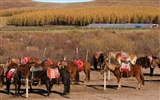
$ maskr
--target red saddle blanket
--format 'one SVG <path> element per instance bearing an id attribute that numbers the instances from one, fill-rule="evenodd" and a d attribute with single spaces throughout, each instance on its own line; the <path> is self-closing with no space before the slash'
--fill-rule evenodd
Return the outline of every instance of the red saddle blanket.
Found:
<path id="1" fill-rule="evenodd" d="M 54 69 L 48 68 L 47 71 L 47 75 L 50 79 L 55 78 L 59 78 L 59 72 L 58 68 L 52 68 Z"/>
<path id="2" fill-rule="evenodd" d="M 30 61 L 30 57 L 24 57 L 21 62 L 21 64 L 25 64 L 29 62 Z"/>
<path id="3" fill-rule="evenodd" d="M 128 64 L 122 63 L 120 69 L 120 71 L 130 71 L 130 65 Z"/>
<path id="4" fill-rule="evenodd" d="M 6 76 L 7 79 L 10 79 L 15 71 L 17 69 L 13 68 L 11 69 L 10 69 Z"/>
<path id="5" fill-rule="evenodd" d="M 79 65 L 78 66 L 78 70 L 81 71 L 83 70 L 83 64 L 82 60 L 79 60 L 75 61 L 75 64 Z"/>
<path id="6" fill-rule="evenodd" d="M 97 61 L 98 61 L 98 59 L 100 55 L 102 52 L 98 51 L 100 52 L 97 52 L 95 56 Z"/>

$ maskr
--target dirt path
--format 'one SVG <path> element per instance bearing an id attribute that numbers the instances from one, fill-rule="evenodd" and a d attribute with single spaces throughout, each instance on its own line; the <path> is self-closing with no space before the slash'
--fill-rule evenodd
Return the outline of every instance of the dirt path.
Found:
<path id="1" fill-rule="evenodd" d="M 135 77 L 129 78 L 123 78 L 122 81 L 122 88 L 118 90 L 116 90 L 117 86 L 117 82 L 115 77 L 111 73 L 111 80 L 107 81 L 106 89 L 104 92 L 103 87 L 103 76 L 99 73 L 101 72 L 91 71 L 91 81 L 87 83 L 86 84 L 85 86 L 83 82 L 80 82 L 80 85 L 77 85 L 71 86 L 71 93 L 68 95 L 64 97 L 60 96 L 60 94 L 63 90 L 63 85 L 54 85 L 53 89 L 52 87 L 52 92 L 50 96 L 49 97 L 45 97 L 46 93 L 45 92 L 46 89 L 44 85 L 43 85 L 39 87 L 34 86 L 33 89 L 34 92 L 33 93 L 29 93 L 29 99 L 25 98 L 25 93 L 22 93 L 25 91 L 25 87 L 22 87 L 22 92 L 21 90 L 22 96 L 20 97 L 15 97 L 12 95 L 7 95 L 5 90 L 3 89 L 0 90 L 0 100 L 44 100 L 64 100 L 68 99 L 73 100 L 160 100 L 160 69 L 156 67 L 153 78 L 152 76 L 151 78 L 148 73 L 149 73 L 149 69 L 142 69 L 144 70 L 145 80 L 145 85 L 142 89 L 138 90 L 135 89 L 137 85 L 137 81 L 136 81 Z M 84 76 L 84 72 L 80 72 L 80 80 L 83 81 Z M 14 88 L 12 85 L 12 90 L 10 91 L 14 93 Z M 2 87 L 5 88 L 5 87 L 6 86 Z"/>

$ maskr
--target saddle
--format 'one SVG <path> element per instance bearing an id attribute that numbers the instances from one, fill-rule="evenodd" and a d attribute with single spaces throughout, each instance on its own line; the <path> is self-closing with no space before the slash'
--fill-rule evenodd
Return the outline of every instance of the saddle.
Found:
<path id="1" fill-rule="evenodd" d="M 129 54 L 130 53 L 126 52 L 121 51 L 121 61 L 126 61 L 129 56 Z"/>

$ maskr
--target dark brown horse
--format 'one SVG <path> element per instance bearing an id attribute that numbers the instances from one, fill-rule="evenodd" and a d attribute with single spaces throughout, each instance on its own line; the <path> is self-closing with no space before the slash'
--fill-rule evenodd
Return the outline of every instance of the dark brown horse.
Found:
<path id="1" fill-rule="evenodd" d="M 121 69 L 120 64 L 115 64 L 107 63 L 103 66 L 102 67 L 101 73 L 103 73 L 105 71 L 109 70 L 116 76 L 118 84 L 118 88 L 116 89 L 120 89 L 121 85 L 120 83 L 121 77 L 128 78 L 134 76 L 135 76 L 138 82 L 138 85 L 136 89 L 140 89 L 141 86 L 144 85 L 144 78 L 142 70 L 142 67 L 141 66 L 136 64 L 134 65 L 130 63 L 130 70 L 126 71 L 128 70 L 124 71 L 119 70 Z"/>
<path id="2" fill-rule="evenodd" d="M 153 76 L 154 68 L 158 66 L 157 63 L 158 65 L 157 60 L 158 62 L 158 58 L 154 56 L 147 56 L 145 57 L 139 57 L 136 62 L 136 64 L 140 65 L 144 68 L 147 69 L 145 68 L 150 68 L 150 76 Z"/>
<path id="3" fill-rule="evenodd" d="M 78 71 L 81 72 L 83 70 L 86 76 L 84 80 L 84 82 L 86 82 L 90 81 L 90 67 L 91 67 L 90 63 L 86 61 L 82 62 L 82 60 L 77 60 L 73 63 L 77 64 L 78 68 Z"/>
<path id="4" fill-rule="evenodd" d="M 3 66 L 0 66 L 0 88 L 2 88 L 4 84 L 4 70 Z"/>
<path id="5" fill-rule="evenodd" d="M 96 52 L 93 56 L 93 58 L 94 70 L 98 70 L 97 66 L 99 65 L 101 69 L 101 65 L 105 60 L 107 56 L 108 58 L 108 54 L 106 53 L 100 52 Z"/>
<path id="6" fill-rule="evenodd" d="M 26 64 L 22 66 L 20 66 L 16 63 L 12 63 L 8 66 L 5 76 L 6 74 L 6 86 L 8 94 L 10 94 L 10 85 L 13 84 L 14 84 L 15 88 L 15 95 L 13 96 L 19 96 L 20 90 L 21 85 L 24 84 L 24 80 L 27 76 L 28 78 L 29 72 L 30 74 L 30 69 L 31 65 L 30 64 Z"/>
<path id="7" fill-rule="evenodd" d="M 73 84 L 77 84 L 77 83 L 79 80 L 79 75 L 78 66 L 72 61 L 68 61 L 64 60 L 66 61 L 60 60 L 57 64 L 59 68 L 59 69 L 63 69 L 67 70 L 70 74 L 70 80 L 71 82 L 69 83 Z"/>
<path id="8" fill-rule="evenodd" d="M 53 84 L 54 84 L 58 83 L 59 85 L 59 81 L 63 81 L 62 82 L 64 85 L 64 90 L 62 94 L 63 95 L 65 95 L 69 93 L 70 91 L 70 73 L 66 70 L 62 68 L 63 69 L 59 69 L 59 68 L 56 63 L 55 63 L 51 60 L 47 60 L 49 59 L 45 60 L 44 60 L 41 65 L 42 66 L 42 70 L 34 71 L 32 71 L 30 75 L 30 79 L 34 80 L 38 80 L 37 79 L 41 81 L 41 84 L 45 84 L 47 91 L 47 96 L 49 96 L 50 95 Z M 52 73 L 54 70 L 54 75 L 51 75 Z M 56 77 L 51 77 L 51 76 L 55 76 Z"/>
<path id="9" fill-rule="evenodd" d="M 57 79 L 61 79 L 62 82 L 63 80 L 64 86 L 64 90 L 62 94 L 63 95 L 65 95 L 69 93 L 70 91 L 70 75 L 68 71 L 62 69 L 60 70 L 59 71 L 58 66 L 55 65 L 55 64 L 51 66 L 47 65 L 48 66 L 44 65 L 39 66 L 39 67 L 43 67 L 42 68 L 38 68 L 38 67 L 39 64 L 38 65 L 35 63 L 31 63 L 20 65 L 19 65 L 16 63 L 11 63 L 8 68 L 8 69 L 6 73 L 7 76 L 6 77 L 7 82 L 6 87 L 7 85 L 7 91 L 9 95 L 10 93 L 10 85 L 13 83 L 15 86 L 15 96 L 19 96 L 21 85 L 25 83 L 21 80 L 25 80 L 23 79 L 28 78 L 30 80 L 29 83 L 30 88 L 30 92 L 32 92 L 32 85 L 35 81 L 40 80 L 41 82 L 41 84 L 45 84 L 47 89 L 47 96 L 49 96 L 51 92 L 51 87 L 52 89 L 53 83 L 54 85 Z M 52 69 L 52 68 L 56 68 L 58 69 L 60 74 L 58 75 L 61 75 L 57 78 L 49 78 L 48 74 L 48 70 L 49 68 Z M 12 70 L 10 69 L 14 69 L 15 70 L 11 76 L 10 77 L 8 73 Z M 36 69 L 36 71 L 32 70 L 34 69 L 34 66 Z M 36 65 L 36 68 L 35 66 Z"/>

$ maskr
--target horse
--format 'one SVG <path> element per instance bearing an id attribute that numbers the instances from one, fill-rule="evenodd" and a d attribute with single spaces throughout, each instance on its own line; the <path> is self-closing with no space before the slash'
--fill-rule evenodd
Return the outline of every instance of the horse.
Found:
<path id="1" fill-rule="evenodd" d="M 98 70 L 97 66 L 99 63 L 101 69 L 101 64 L 104 62 L 107 55 L 107 53 L 100 52 L 96 52 L 93 56 L 93 58 L 94 70 Z"/>
<path id="2" fill-rule="evenodd" d="M 43 62 L 39 59 L 34 57 L 25 56 L 27 57 L 21 57 L 21 63 L 23 64 L 30 63 L 34 62 L 38 64 L 41 64 Z"/>
<path id="3" fill-rule="evenodd" d="M 74 63 L 77 64 L 78 68 L 78 71 L 81 72 L 83 70 L 85 74 L 85 77 L 84 82 L 86 82 L 90 81 L 90 66 L 91 66 L 89 62 L 85 61 L 83 63 L 83 61 L 79 59 L 80 60 L 75 60 Z"/>
<path id="4" fill-rule="evenodd" d="M 112 58 L 116 60 L 118 60 L 116 61 L 120 64 L 124 61 L 128 61 L 126 62 L 130 61 L 132 65 L 133 63 L 133 65 L 136 64 L 137 57 L 134 53 L 130 53 L 121 51 L 122 52 L 109 52 L 108 59 L 112 59 Z"/>
<path id="5" fill-rule="evenodd" d="M 139 57 L 136 61 L 136 64 L 140 65 L 144 68 L 147 69 L 145 68 L 150 68 L 150 76 L 153 76 L 154 69 L 157 65 L 157 62 L 155 62 L 159 59 L 157 57 L 153 56 L 147 56 L 143 57 Z"/>
<path id="6" fill-rule="evenodd" d="M 68 71 L 69 71 L 70 75 L 70 83 L 73 84 L 77 84 L 77 83 L 79 80 L 79 75 L 78 66 L 72 61 L 60 60 L 57 64 L 59 68 L 60 69 L 64 69 Z"/>
<path id="7" fill-rule="evenodd" d="M 34 62 L 38 64 L 41 64 L 42 62 L 40 59 L 32 57 L 21 57 L 17 58 L 8 58 L 5 63 L 6 68 L 9 64 L 13 63 L 17 63 L 18 65 L 23 64 L 30 63 Z"/>
<path id="8" fill-rule="evenodd" d="M 126 70 L 127 69 L 123 70 L 122 71 L 122 67 L 119 67 L 122 65 L 118 64 L 114 64 L 106 62 L 106 63 L 103 67 L 102 65 L 101 72 L 102 73 L 104 73 L 104 71 L 110 70 L 115 76 L 117 78 L 118 88 L 116 89 L 120 89 L 121 88 L 121 84 L 120 81 L 122 77 L 124 78 L 128 78 L 133 76 L 133 74 L 136 78 L 138 82 L 138 84 L 136 88 L 137 89 L 139 89 L 144 85 L 145 81 L 144 83 L 144 78 L 142 70 L 142 66 L 136 64 L 132 65 L 134 64 L 130 63 L 130 68 Z"/>
<path id="9" fill-rule="evenodd" d="M 15 95 L 13 96 L 19 96 L 20 92 L 20 88 L 23 83 L 24 85 L 24 81 L 21 80 L 24 80 L 29 74 L 30 67 L 29 65 L 25 66 L 25 67 L 18 67 L 20 66 L 16 63 L 12 63 L 8 66 L 5 76 L 6 74 L 6 85 L 8 96 L 10 93 L 10 85 L 13 84 L 14 84 L 15 88 Z M 27 66 L 28 66 L 29 66 L 28 68 Z"/>
<path id="10" fill-rule="evenodd" d="M 70 90 L 70 74 L 67 70 L 63 69 L 59 69 L 59 68 L 56 63 L 55 64 L 49 65 L 43 65 L 43 69 L 41 70 L 31 72 L 30 77 L 30 79 L 34 80 L 38 80 L 37 79 L 41 81 L 41 85 L 45 84 L 47 91 L 47 96 L 49 96 L 50 95 L 53 84 L 59 83 L 59 81 L 62 81 L 64 85 L 64 90 L 62 94 L 60 95 L 65 95 L 69 94 Z M 53 75 L 51 75 L 52 72 L 56 73 Z M 52 76 L 56 75 L 55 76 L 55 77 Z M 43 61 L 45 62 L 47 61 Z M 46 63 L 42 63 L 44 64 Z"/>
<path id="11" fill-rule="evenodd" d="M 48 77 L 48 68 L 50 67 L 50 68 L 52 67 L 53 68 L 53 66 L 45 66 L 41 67 L 43 68 L 38 68 L 38 70 L 36 69 L 38 71 L 32 71 L 35 63 L 29 64 L 24 64 L 19 66 L 17 63 L 12 63 L 8 68 L 7 73 L 6 71 L 6 75 L 8 75 L 9 71 L 14 68 L 15 70 L 11 76 L 6 76 L 7 84 L 6 83 L 7 88 L 7 91 L 9 95 L 10 93 L 10 86 L 12 82 L 15 86 L 15 96 L 19 96 L 20 89 L 22 84 L 25 84 L 20 80 L 26 79 L 24 78 L 28 78 L 30 80 L 29 84 L 30 88 L 30 92 L 32 92 L 32 85 L 34 81 L 39 80 L 41 81 L 41 84 L 45 84 L 47 89 L 47 96 L 49 96 L 51 91 L 51 89 L 53 85 L 55 80 L 57 80 L 56 78 L 52 79 Z M 62 94 L 63 95 L 65 95 L 69 93 L 70 91 L 70 75 L 68 71 L 61 69 L 60 71 L 59 69 L 60 75 L 59 77 L 62 77 L 57 79 L 62 79 L 60 80 L 58 81 L 63 81 L 64 85 L 64 90 Z M 57 67 L 59 66 L 55 67 L 54 68 L 59 68 Z M 12 81 L 13 79 L 13 83 Z M 18 84 L 18 88 L 17 86 Z M 36 67 L 37 69 L 37 66 Z"/>
<path id="12" fill-rule="evenodd" d="M 0 66 L 0 87 L 2 88 L 4 84 L 4 70 L 3 66 Z"/>
<path id="13" fill-rule="evenodd" d="M 20 57 L 18 58 L 10 58 L 6 59 L 5 66 L 6 67 L 8 67 L 11 63 L 15 63 L 20 64 L 21 62 L 21 58 Z"/>

